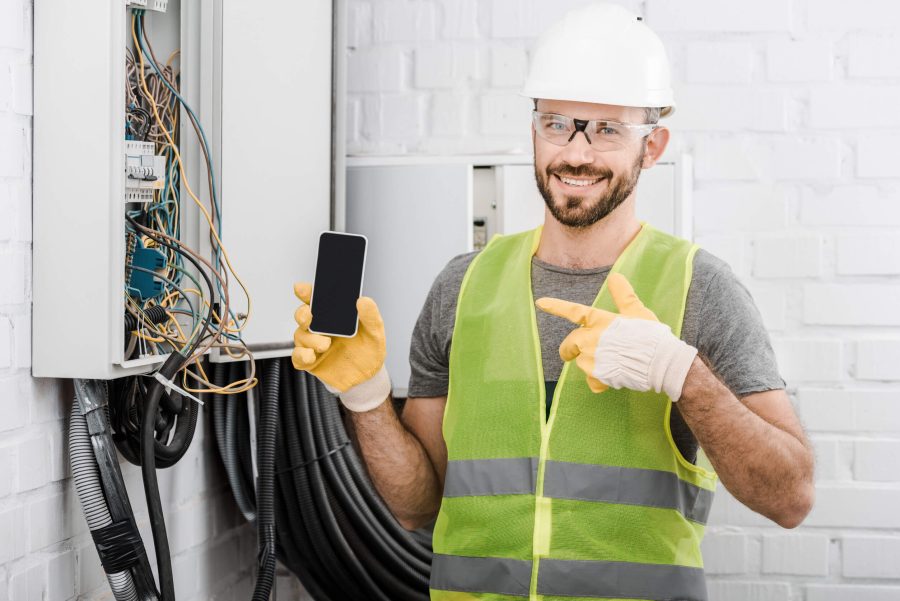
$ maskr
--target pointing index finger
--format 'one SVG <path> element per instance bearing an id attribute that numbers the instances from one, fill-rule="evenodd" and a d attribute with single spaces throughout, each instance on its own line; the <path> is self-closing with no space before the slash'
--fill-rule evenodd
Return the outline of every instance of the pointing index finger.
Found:
<path id="1" fill-rule="evenodd" d="M 536 306 L 545 312 L 561 317 L 568 320 L 573 323 L 590 327 L 602 324 L 604 320 L 602 318 L 604 312 L 585 305 L 554 298 L 544 297 L 536 301 Z"/>

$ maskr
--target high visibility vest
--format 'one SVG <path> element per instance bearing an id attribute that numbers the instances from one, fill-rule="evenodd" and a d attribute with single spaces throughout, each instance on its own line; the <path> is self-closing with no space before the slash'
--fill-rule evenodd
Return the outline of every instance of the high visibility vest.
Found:
<path id="1" fill-rule="evenodd" d="M 531 283 L 531 260 L 540 239 L 541 229 L 496 238 L 471 262 L 461 286 L 450 356 L 450 382 L 443 422 L 448 461 L 442 504 L 434 529 L 431 597 L 433 601 L 483 600 L 584 601 L 707 600 L 700 545 L 717 480 L 716 472 L 685 460 L 673 441 L 669 423 L 672 404 L 665 394 L 611 389 L 599 394 L 589 391 L 584 373 L 572 361 L 565 364 L 555 391 L 550 416 L 545 420 L 545 387 Z M 611 269 L 627 276 L 640 299 L 679 336 L 697 246 L 644 225 Z M 604 283 L 592 306 L 617 311 Z"/>

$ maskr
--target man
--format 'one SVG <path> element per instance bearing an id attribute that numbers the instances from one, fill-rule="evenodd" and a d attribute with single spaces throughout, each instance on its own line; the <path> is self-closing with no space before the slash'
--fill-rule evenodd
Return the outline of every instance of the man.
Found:
<path id="1" fill-rule="evenodd" d="M 360 335 L 350 340 L 309 334 L 309 305 L 298 308 L 293 365 L 312 372 L 337 392 L 351 413 L 363 455 L 376 486 L 401 524 L 412 529 L 435 519 L 431 595 L 434 600 L 550 598 L 707 599 L 699 547 L 718 477 L 742 503 L 787 528 L 798 526 L 813 506 L 813 454 L 780 379 L 767 335 L 750 296 L 725 263 L 687 242 L 659 232 L 635 219 L 635 188 L 641 170 L 653 167 L 666 148 L 670 132 L 655 121 L 674 110 L 665 52 L 659 39 L 638 18 L 618 6 L 597 4 L 569 13 L 540 39 L 523 94 L 534 99 L 533 136 L 536 181 L 546 204 L 545 224 L 536 231 L 495 238 L 485 250 L 454 258 L 435 281 L 415 328 L 410 358 L 412 375 L 401 422 L 388 402 L 391 387 L 384 366 L 384 330 L 376 305 L 368 298 L 359 299 Z M 298 284 L 295 292 L 308 304 L 310 285 Z M 698 442 L 711 465 L 701 465 Z"/>

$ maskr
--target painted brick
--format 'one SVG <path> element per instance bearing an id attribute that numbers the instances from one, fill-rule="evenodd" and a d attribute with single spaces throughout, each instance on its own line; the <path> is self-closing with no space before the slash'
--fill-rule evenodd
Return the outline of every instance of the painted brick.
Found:
<path id="1" fill-rule="evenodd" d="M 895 127 L 900 126 L 900 112 L 892 109 L 900 104 L 900 86 L 845 85 L 816 88 L 812 90 L 810 97 L 810 126 L 819 130 L 868 127 L 874 128 Z M 856 111 L 850 107 L 866 106 L 866 111 Z"/>
<path id="2" fill-rule="evenodd" d="M 834 55 L 831 43 L 824 40 L 811 39 L 800 41 L 777 40 L 770 42 L 767 46 L 766 58 L 768 79 L 774 82 L 811 82 L 832 80 L 833 75 Z"/>
<path id="3" fill-rule="evenodd" d="M 526 50 L 522 47 L 506 44 L 491 47 L 491 86 L 496 87 L 521 87 L 525 80 L 528 64 Z"/>
<path id="4" fill-rule="evenodd" d="M 695 242 L 703 249 L 729 264 L 733 271 L 742 274 L 745 254 L 743 237 L 726 234 L 720 234 L 710 233 L 693 237 Z"/>
<path id="5" fill-rule="evenodd" d="M 757 141 L 745 136 L 731 136 L 733 137 L 696 140 L 693 150 L 694 158 L 694 175 L 697 180 L 732 180 L 757 181 L 764 178 L 765 151 Z"/>
<path id="6" fill-rule="evenodd" d="M 896 440 L 855 440 L 853 471 L 856 480 L 865 481 L 892 482 L 900 482 L 900 463 L 896 459 L 900 454 L 900 441 Z"/>
<path id="7" fill-rule="evenodd" d="M 385 139 L 402 139 L 415 138 L 421 134 L 424 121 L 423 117 L 425 113 L 425 96 L 418 94 L 406 94 L 400 95 L 383 96 L 381 103 L 382 116 L 381 121 L 382 126 L 381 137 Z"/>
<path id="8" fill-rule="evenodd" d="M 75 553 L 71 549 L 58 555 L 50 560 L 47 565 L 48 576 L 47 597 L 47 601 L 65 601 L 71 598 L 75 593 Z"/>
<path id="9" fill-rule="evenodd" d="M 13 238 L 15 225 L 15 219 L 13 218 L 17 213 L 17 208 L 10 186 L 4 182 L 0 182 L 0 215 L 5 216 L 0 221 L 0 243 L 9 241 Z"/>
<path id="10" fill-rule="evenodd" d="M 728 532 L 707 532 L 702 542 L 701 548 L 704 561 L 704 568 L 706 573 L 711 575 L 722 574 L 742 574 L 748 572 L 750 568 L 748 536 L 742 533 Z"/>
<path id="11" fill-rule="evenodd" d="M 42 600 L 47 590 L 48 578 L 47 567 L 46 563 L 41 562 L 35 565 L 30 563 L 19 567 L 12 572 L 9 577 L 9 586 L 13 599 Z"/>
<path id="12" fill-rule="evenodd" d="M 26 257 L 24 253 L 12 251 L 6 251 L 0 250 L 0 281 L 7 282 L 10 284 L 0 287 L 0 305 L 11 305 L 21 304 L 25 302 L 26 267 Z"/>
<path id="13" fill-rule="evenodd" d="M 731 185 L 699 188 L 694 193 L 694 225 L 698 234 L 707 232 L 714 233 L 724 231 L 775 231 L 787 227 L 787 199 L 784 193 L 775 187 L 763 185 Z"/>
<path id="14" fill-rule="evenodd" d="M 464 134 L 468 131 L 470 116 L 472 109 L 471 97 L 466 95 L 453 93 L 437 93 L 432 96 L 431 115 L 429 122 L 432 134 L 436 136 L 458 136 Z"/>
<path id="15" fill-rule="evenodd" d="M 687 85 L 680 86 L 677 92 L 677 109 L 667 124 L 676 131 L 718 131 L 732 133 L 736 131 L 784 131 L 787 126 L 787 108 L 785 92 L 777 89 L 762 89 L 751 86 Z"/>
<path id="16" fill-rule="evenodd" d="M 0 139 L 5 142 L 0 146 L 0 177 L 21 177 L 25 175 L 25 167 L 27 154 L 26 143 L 26 137 L 24 127 L 20 124 L 5 120 L 0 116 Z"/>
<path id="17" fill-rule="evenodd" d="M 30 181 L 26 183 L 24 180 L 14 181 L 10 182 L 9 189 L 14 200 L 15 212 L 17 214 L 16 225 L 16 231 L 15 240 L 22 242 L 31 242 L 32 238 L 32 229 L 31 188 Z"/>
<path id="18" fill-rule="evenodd" d="M 858 326 L 871 325 L 879 326 L 900 325 L 900 312 L 896 311 L 900 303 L 900 286 L 872 284 L 844 285 L 837 284 L 806 284 L 803 289 L 803 321 L 807 324 L 832 325 L 854 325 Z"/>
<path id="19" fill-rule="evenodd" d="M 887 578 L 900 579 L 900 537 L 852 536 L 845 536 L 842 540 L 841 548 L 842 552 L 842 570 L 843 576 L 853 578 Z"/>
<path id="20" fill-rule="evenodd" d="M 404 85 L 405 59 L 403 52 L 398 48 L 392 47 L 359 49 L 349 54 L 347 66 L 347 84 L 349 92 L 389 92 L 402 90 Z"/>
<path id="21" fill-rule="evenodd" d="M 27 551 L 27 522 L 25 518 L 25 508 L 20 506 L 5 510 L 0 512 L 0 541 L 4 542 L 0 546 L 0 565 L 24 555 Z"/>
<path id="22" fill-rule="evenodd" d="M 900 392 L 888 390 L 856 389 L 848 389 L 836 390 L 832 389 L 800 388 L 797 393 L 798 409 L 804 423 L 813 431 L 826 432 L 863 432 L 886 433 L 900 432 Z"/>
<path id="23" fill-rule="evenodd" d="M 67 538 L 67 526 L 65 522 L 66 515 L 64 495 L 59 494 L 39 500 L 31 504 L 28 509 L 29 521 L 28 527 L 29 531 L 29 547 L 32 552 L 39 550 L 61 541 Z"/>
<path id="24" fill-rule="evenodd" d="M 900 225 L 900 196 L 883 195 L 877 188 L 866 186 L 835 186 L 822 192 L 812 189 L 806 189 L 801 197 L 800 219 L 803 224 L 817 226 L 885 226 Z"/>
<path id="25" fill-rule="evenodd" d="M 11 322 L 12 326 L 13 354 L 12 353 L 13 364 L 19 368 L 26 368 L 31 366 L 31 314 L 20 314 L 12 316 Z"/>
<path id="26" fill-rule="evenodd" d="M 778 364 L 783 378 L 791 385 L 800 382 L 816 381 L 827 382 L 833 382 L 840 381 L 844 376 L 842 364 L 842 344 L 840 340 L 822 338 L 816 339 L 776 338 L 772 340 L 772 345 L 778 359 Z"/>
<path id="27" fill-rule="evenodd" d="M 805 601 L 895 601 L 900 598 L 900 587 L 892 586 L 858 585 L 824 584 L 813 584 L 805 587 L 806 593 Z"/>
<path id="28" fill-rule="evenodd" d="M 791 587 L 788 583 L 764 582 L 716 581 L 708 582 L 709 597 L 711 601 L 792 601 Z"/>
<path id="29" fill-rule="evenodd" d="M 819 483 L 816 489 L 816 499 L 814 507 L 804 522 L 804 526 L 818 526 L 836 528 L 852 528 L 895 529 L 900 528 L 900 514 L 896 509 L 900 504 L 900 484 L 840 483 Z"/>
<path id="30" fill-rule="evenodd" d="M 32 64 L 16 63 L 10 66 L 12 94 L 10 105 L 12 112 L 22 115 L 32 115 L 33 111 L 32 100 L 33 96 L 32 89 L 33 73 Z"/>
<path id="31" fill-rule="evenodd" d="M 750 83 L 753 74 L 754 52 L 753 48 L 750 44 L 744 43 L 695 42 L 688 44 L 686 53 L 687 61 L 686 81 L 693 83 Z"/>
<path id="32" fill-rule="evenodd" d="M 13 341 L 12 326 L 11 322 L 8 317 L 0 316 L 0 370 L 8 369 L 12 364 Z"/>
<path id="33" fill-rule="evenodd" d="M 828 571 L 830 542 L 828 536 L 811 534 L 779 534 L 763 536 L 763 572 L 771 574 L 784 574 L 810 576 L 828 576 Z"/>
<path id="34" fill-rule="evenodd" d="M 867 37 L 854 37 L 849 43 L 847 58 L 847 73 L 850 77 L 869 78 L 900 78 L 900 40 L 894 38 L 865 36 Z"/>
<path id="35" fill-rule="evenodd" d="M 755 284 L 748 287 L 751 293 L 753 300 L 762 316 L 764 324 L 769 331 L 783 331 L 786 327 L 786 319 L 787 299 L 785 291 L 772 286 L 766 286 L 759 284 Z"/>
<path id="36" fill-rule="evenodd" d="M 376 2 L 373 6 L 374 42 L 415 42 L 432 40 L 436 38 L 437 10 L 434 4 L 422 2 L 412 2 L 404 0 Z"/>
<path id="37" fill-rule="evenodd" d="M 814 31 L 838 31 L 875 30 L 896 31 L 900 26 L 900 7 L 890 0 L 860 0 L 854 3 L 854 10 L 847 10 L 847 4 L 839 0 L 819 0 L 809 5 L 807 20 L 809 28 Z"/>
<path id="38" fill-rule="evenodd" d="M 350 1 L 347 6 L 347 24 L 346 28 L 347 44 L 350 48 L 357 48 L 361 46 L 371 44 L 373 34 L 372 29 L 372 5 L 367 2 L 362 2 Z"/>
<path id="39" fill-rule="evenodd" d="M 25 45 L 25 21 L 24 2 L 16 1 L 8 1 L 0 4 L 0 48 L 19 49 L 23 49 Z"/>
<path id="40" fill-rule="evenodd" d="M 900 178 L 900 166 L 893 159 L 896 140 L 892 140 L 890 136 L 882 134 L 861 135 L 858 140 L 856 172 L 860 178 Z"/>
<path id="41" fill-rule="evenodd" d="M 795 278 L 820 276 L 822 272 L 822 236 L 801 234 L 802 235 L 786 235 L 759 237 L 754 242 L 754 259 L 753 276 L 758 277 L 790 277 Z"/>
<path id="42" fill-rule="evenodd" d="M 857 354 L 855 374 L 858 380 L 900 380 L 900 364 L 896 363 L 900 360 L 900 340 L 894 339 L 864 339 L 857 342 Z"/>
<path id="43" fill-rule="evenodd" d="M 19 477 L 17 489 L 18 492 L 34 489 L 44 485 L 50 481 L 50 460 L 49 441 L 46 436 L 38 436 L 25 441 L 19 444 L 18 453 L 18 464 Z"/>
<path id="44" fill-rule="evenodd" d="M 713 0 L 685 0 L 675 3 L 665 0 L 647 0 L 647 23 L 654 31 L 701 32 L 755 32 L 790 31 L 792 26 L 791 4 L 777 0 L 764 0 L 754 5 L 754 10 L 750 11 L 735 10 L 727 4 Z"/>
<path id="45" fill-rule="evenodd" d="M 851 234 L 839 236 L 837 240 L 837 253 L 836 272 L 841 275 L 895 275 L 900 274 L 900 234 L 892 234 L 871 232 L 864 234 Z"/>
<path id="46" fill-rule="evenodd" d="M 771 152 L 766 155 L 770 161 L 770 171 L 775 178 L 781 180 L 813 180 L 817 182 L 828 179 L 836 178 L 841 175 L 841 145 L 839 139 L 825 138 L 800 138 L 792 136 L 774 138 L 771 144 Z"/>
<path id="47" fill-rule="evenodd" d="M 531 112 L 534 108 L 531 100 L 520 96 L 516 93 L 492 93 L 483 95 L 480 100 L 481 120 L 481 132 L 487 134 L 521 134 L 528 131 L 531 121 Z"/>
<path id="48" fill-rule="evenodd" d="M 475 0 L 441 0 L 440 4 L 443 9 L 443 23 L 442 34 L 445 39 L 471 39 L 478 38 L 481 34 L 479 23 L 479 3 Z"/>
<path id="49" fill-rule="evenodd" d="M 845 459 L 841 451 L 843 444 L 840 439 L 832 436 L 811 435 L 809 438 L 815 453 L 815 473 L 816 481 L 828 481 L 846 479 L 852 479 L 852 468 L 844 463 L 850 460 Z M 852 443 L 846 443 L 851 445 L 852 450 Z"/>
<path id="50" fill-rule="evenodd" d="M 440 44 L 418 47 L 414 52 L 414 83 L 417 88 L 453 88 L 465 85 L 467 81 L 473 80 L 480 77 L 480 52 L 477 46 L 453 44 Z"/>

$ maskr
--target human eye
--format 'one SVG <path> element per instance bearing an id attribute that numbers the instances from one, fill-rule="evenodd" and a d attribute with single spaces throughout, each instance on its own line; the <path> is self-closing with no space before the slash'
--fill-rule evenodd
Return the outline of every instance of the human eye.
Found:
<path id="1" fill-rule="evenodd" d="M 595 131 L 596 134 L 604 137 L 621 137 L 624 133 L 624 127 L 619 124 L 611 122 L 598 122 Z"/>
<path id="2" fill-rule="evenodd" d="M 550 133 L 560 133 L 568 130 L 568 125 L 565 119 L 557 115 L 543 115 L 542 122 L 543 128 Z"/>

